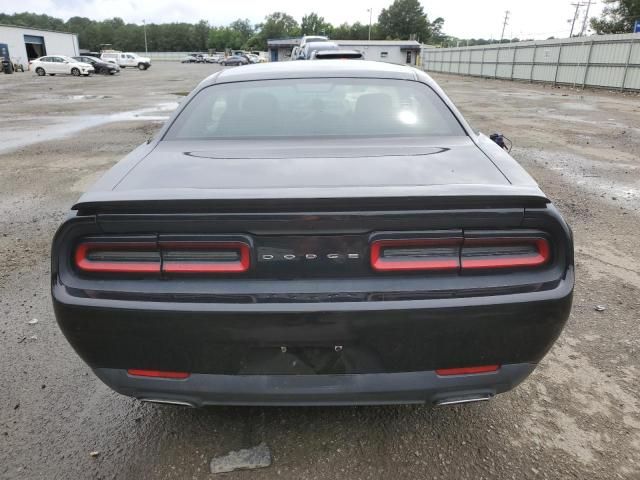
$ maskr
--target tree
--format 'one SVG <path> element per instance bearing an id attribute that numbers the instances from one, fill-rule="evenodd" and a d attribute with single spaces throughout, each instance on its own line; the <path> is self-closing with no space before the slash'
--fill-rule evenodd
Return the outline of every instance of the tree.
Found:
<path id="1" fill-rule="evenodd" d="M 426 42 L 432 36 L 431 26 L 421 4 L 418 0 L 394 0 L 393 4 L 387 9 L 383 9 L 378 18 L 378 22 L 380 31 L 383 36 L 388 39 L 397 39 L 406 40 L 413 37 L 422 42 Z"/>
<path id="2" fill-rule="evenodd" d="M 297 21 L 291 16 L 282 12 L 275 12 L 265 17 L 265 22 L 261 25 L 261 29 L 260 33 L 266 42 L 267 39 L 274 38 L 292 37 L 300 35 L 300 29 Z"/>
<path id="3" fill-rule="evenodd" d="M 256 37 L 251 39 L 251 45 L 261 50 L 267 50 L 267 40 L 274 38 L 296 37 L 300 35 L 300 28 L 297 21 L 291 16 L 282 12 L 275 12 L 265 17 L 265 22 L 257 26 L 259 32 Z"/>
<path id="4" fill-rule="evenodd" d="M 300 29 L 302 35 L 330 35 L 333 30 L 333 26 L 329 23 L 325 21 L 324 17 L 320 17 L 317 13 L 311 13 L 303 16 Z"/>
<path id="5" fill-rule="evenodd" d="M 598 34 L 607 34 L 628 33 L 632 32 L 635 21 L 640 18 L 640 0 L 603 0 L 606 5 L 600 18 L 592 18 L 590 21 L 591 28 Z"/>

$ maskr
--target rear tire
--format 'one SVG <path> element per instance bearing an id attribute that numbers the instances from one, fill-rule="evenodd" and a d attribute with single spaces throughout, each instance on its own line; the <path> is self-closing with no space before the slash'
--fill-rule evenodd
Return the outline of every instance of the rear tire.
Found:
<path id="1" fill-rule="evenodd" d="M 37 69 L 36 67 L 35 73 L 39 76 L 45 76 L 46 72 L 45 71 L 42 67 L 38 67 Z"/>
<path id="2" fill-rule="evenodd" d="M 71 74 L 74 76 L 80 76 L 80 71 L 79 69 L 74 67 L 74 68 L 71 69 Z"/>

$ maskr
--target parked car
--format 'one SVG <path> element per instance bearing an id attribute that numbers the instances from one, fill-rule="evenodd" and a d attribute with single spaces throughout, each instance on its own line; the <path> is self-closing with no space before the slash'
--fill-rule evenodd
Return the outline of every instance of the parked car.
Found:
<path id="1" fill-rule="evenodd" d="M 246 65 L 250 63 L 250 61 L 244 56 L 230 56 L 220 61 L 219 64 L 225 66 L 235 66 Z"/>
<path id="2" fill-rule="evenodd" d="M 326 36 L 314 35 L 306 35 L 301 38 L 299 46 L 303 48 L 304 48 L 307 43 L 311 43 L 312 42 L 316 43 L 321 42 L 328 42 L 329 40 L 330 39 Z"/>
<path id="3" fill-rule="evenodd" d="M 572 230 L 528 173 L 491 139 L 474 131 L 436 83 L 422 70 L 379 62 L 327 60 L 308 62 L 284 62 L 217 72 L 198 84 L 156 136 L 133 151 L 81 197 L 55 235 L 52 246 L 51 283 L 54 310 L 58 324 L 73 347 L 100 379 L 117 392 L 147 401 L 194 406 L 217 404 L 336 404 L 423 403 L 441 405 L 487 400 L 516 386 L 533 371 L 560 334 L 570 313 L 574 280 Z"/>
<path id="4" fill-rule="evenodd" d="M 250 63 L 260 63 L 260 57 L 257 55 L 251 53 L 247 53 L 249 54 L 246 54 L 246 58 L 248 59 Z"/>
<path id="5" fill-rule="evenodd" d="M 197 63 L 205 63 L 205 54 L 201 53 L 191 53 L 189 55 L 195 58 Z"/>
<path id="6" fill-rule="evenodd" d="M 224 58 L 224 55 L 218 54 L 212 54 L 210 55 L 205 55 L 204 58 L 205 63 L 219 63 L 220 60 Z"/>
<path id="7" fill-rule="evenodd" d="M 79 56 L 75 57 L 71 57 L 75 60 L 93 66 L 95 73 L 98 73 L 114 75 L 120 71 L 120 68 L 116 65 L 112 63 L 103 61 L 98 58 L 90 56 Z"/>
<path id="8" fill-rule="evenodd" d="M 102 53 L 100 58 L 105 61 L 117 64 L 120 68 L 132 67 L 136 67 L 141 70 L 145 70 L 151 67 L 151 58 L 138 56 L 137 54 L 130 52 L 106 51 Z"/>
<path id="9" fill-rule="evenodd" d="M 258 57 L 258 61 L 259 63 L 263 63 L 268 62 L 268 52 L 258 51 L 252 51 L 251 54 L 255 55 Z"/>
<path id="10" fill-rule="evenodd" d="M 30 70 L 33 70 L 37 75 L 42 76 L 46 75 L 67 74 L 78 76 L 82 75 L 87 76 L 94 72 L 94 67 L 88 63 L 80 62 L 70 57 L 59 55 L 53 55 L 49 56 L 43 56 L 30 62 Z"/>
<path id="11" fill-rule="evenodd" d="M 187 55 L 189 56 L 184 57 L 181 59 L 181 63 L 200 63 L 201 61 L 197 58 L 191 55 Z"/>
<path id="12" fill-rule="evenodd" d="M 326 51 L 333 50 L 339 50 L 340 48 L 336 43 L 327 41 L 322 42 L 310 42 L 306 43 L 303 47 L 300 47 L 300 51 L 298 54 L 298 59 L 304 59 L 306 60 L 311 59 L 313 52 L 320 50 Z"/>
<path id="13" fill-rule="evenodd" d="M 363 60 L 364 58 L 363 53 L 356 50 L 343 50 L 340 49 L 336 50 L 316 50 L 312 53 L 310 58 L 311 60 L 344 59 L 350 59 Z"/>

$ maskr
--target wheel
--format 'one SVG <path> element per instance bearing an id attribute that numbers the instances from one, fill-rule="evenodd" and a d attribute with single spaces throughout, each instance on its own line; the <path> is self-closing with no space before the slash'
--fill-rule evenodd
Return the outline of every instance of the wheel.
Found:
<path id="1" fill-rule="evenodd" d="M 142 71 L 147 69 L 147 66 L 145 64 L 141 63 L 138 64 L 138 69 Z"/>
<path id="2" fill-rule="evenodd" d="M 80 71 L 79 69 L 74 67 L 74 68 L 71 69 L 71 74 L 74 76 L 80 76 Z"/>
<path id="3" fill-rule="evenodd" d="M 223 61 L 219 63 L 223 66 L 227 66 L 227 65 L 226 61 Z"/>
<path id="4" fill-rule="evenodd" d="M 111 70 L 108 72 L 110 75 L 114 75 L 116 72 L 116 70 Z"/>
<path id="5" fill-rule="evenodd" d="M 42 67 L 37 67 L 35 71 L 38 76 L 44 76 L 46 72 L 45 71 Z"/>

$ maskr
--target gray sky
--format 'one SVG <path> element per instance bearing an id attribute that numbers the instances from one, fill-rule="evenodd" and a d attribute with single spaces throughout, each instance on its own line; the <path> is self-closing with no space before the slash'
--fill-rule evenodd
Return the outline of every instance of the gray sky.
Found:
<path id="1" fill-rule="evenodd" d="M 393 0 L 325 0 L 309 4 L 301 0 L 78 0 L 22 0 L 13 2 L 4 12 L 29 11 L 48 14 L 66 19 L 72 16 L 84 16 L 98 20 L 118 16 L 127 22 L 140 23 L 144 20 L 157 23 L 179 21 L 193 22 L 204 18 L 214 25 L 224 25 L 238 18 L 248 18 L 255 23 L 260 23 L 266 14 L 276 11 L 283 11 L 293 15 L 299 22 L 303 14 L 315 11 L 333 24 L 358 21 L 367 24 L 369 20 L 368 8 L 372 8 L 374 21 L 381 10 L 391 4 Z M 440 16 L 445 19 L 445 33 L 458 37 L 479 38 L 499 38 L 505 10 L 510 10 L 510 20 L 505 32 L 505 37 L 533 38 L 568 37 L 571 25 L 567 20 L 573 18 L 574 8 L 570 5 L 577 0 L 423 0 L 422 4 L 431 21 Z M 595 1 L 591 7 L 590 16 L 596 16 L 602 11 L 602 1 Z"/>

